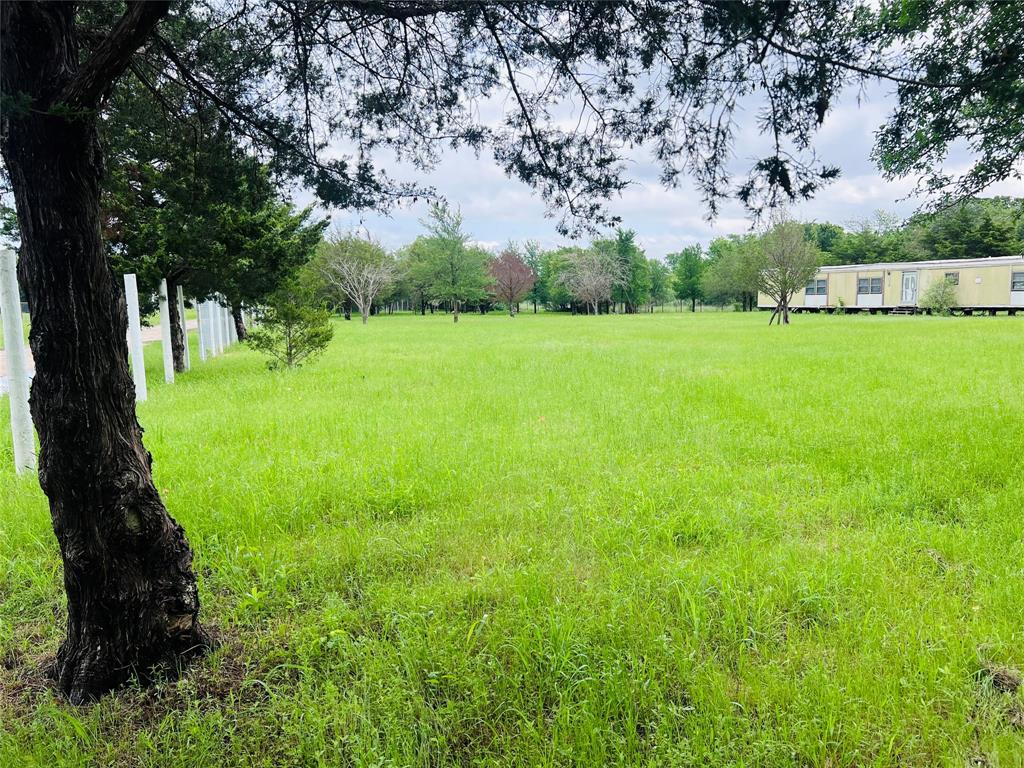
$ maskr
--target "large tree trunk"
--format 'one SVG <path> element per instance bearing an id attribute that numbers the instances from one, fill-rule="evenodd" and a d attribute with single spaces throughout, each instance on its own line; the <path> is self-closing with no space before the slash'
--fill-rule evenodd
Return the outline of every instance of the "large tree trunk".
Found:
<path id="1" fill-rule="evenodd" d="M 237 336 L 239 341 L 244 341 L 247 337 L 247 330 L 244 323 L 244 319 L 241 304 L 237 303 L 232 303 L 231 310 Z"/>
<path id="2" fill-rule="evenodd" d="M 146 680 L 154 667 L 173 672 L 181 660 L 205 648 L 208 642 L 198 620 L 199 604 L 191 552 L 183 530 L 168 514 L 153 482 L 150 456 L 143 445 L 126 353 L 126 309 L 123 293 L 105 258 L 100 238 L 99 196 L 102 161 L 94 116 L 84 109 L 75 117 L 49 112 L 55 102 L 75 104 L 97 89 L 91 78 L 81 83 L 73 4 L 2 3 L 0 9 L 4 37 L 0 65 L 4 94 L 26 93 L 33 101 L 32 110 L 4 111 L 2 152 L 14 191 L 21 232 L 20 278 L 29 300 L 31 319 L 30 342 L 36 368 L 31 397 L 32 417 L 40 439 L 39 479 L 49 502 L 53 526 L 63 559 L 67 609 L 67 633 L 51 670 L 60 690 L 76 703 L 106 692 L 136 674 Z M 111 36 L 132 52 L 166 10 L 166 3 L 131 6 Z"/>
<path id="3" fill-rule="evenodd" d="M 181 373 L 185 371 L 185 358 L 184 351 L 186 342 L 185 325 L 185 320 L 179 312 L 177 300 L 177 283 L 171 278 L 167 278 L 168 310 L 171 333 L 171 341 L 173 368 L 176 373 Z"/>

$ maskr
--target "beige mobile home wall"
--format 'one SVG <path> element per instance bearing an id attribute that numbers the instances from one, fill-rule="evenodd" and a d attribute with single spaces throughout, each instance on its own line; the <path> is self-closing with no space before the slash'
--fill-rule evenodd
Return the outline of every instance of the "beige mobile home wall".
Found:
<path id="1" fill-rule="evenodd" d="M 902 290 L 903 272 L 912 270 L 890 270 L 886 269 L 884 272 L 883 287 L 883 306 L 889 307 L 902 305 Z"/>
<path id="2" fill-rule="evenodd" d="M 959 272 L 959 283 L 956 287 L 957 306 L 968 306 L 991 307 L 1008 306 L 1010 302 L 1010 286 L 1012 267 L 1008 265 L 963 268 L 947 267 L 921 270 L 919 277 L 919 298 L 928 287 L 936 281 L 944 279 L 947 272 Z"/>

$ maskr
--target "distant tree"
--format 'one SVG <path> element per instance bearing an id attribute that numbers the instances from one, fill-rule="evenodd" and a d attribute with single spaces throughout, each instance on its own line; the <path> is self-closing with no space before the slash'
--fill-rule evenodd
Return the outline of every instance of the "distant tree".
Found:
<path id="1" fill-rule="evenodd" d="M 280 287 L 257 311 L 258 325 L 250 331 L 246 343 L 253 349 L 269 357 L 268 365 L 269 369 L 295 368 L 316 357 L 325 350 L 333 335 L 333 328 L 328 310 L 322 304 L 315 301 L 294 280 Z"/>
<path id="2" fill-rule="evenodd" d="M 759 240 L 760 266 L 760 287 L 776 304 L 769 323 L 777 320 L 780 324 L 788 324 L 790 303 L 797 291 L 804 289 L 809 281 L 816 273 L 821 263 L 821 253 L 814 244 L 807 239 L 803 226 L 799 222 L 783 219 L 780 214 L 771 228 Z"/>
<path id="3" fill-rule="evenodd" d="M 982 210 L 975 229 L 977 244 L 976 256 L 981 257 L 994 257 L 1018 255 L 1022 252 L 1022 245 L 1014 230 L 1013 223 L 1009 217 L 995 215 L 989 210 Z"/>
<path id="4" fill-rule="evenodd" d="M 524 243 L 524 260 L 535 276 L 534 283 L 524 299 L 533 303 L 533 310 L 536 315 L 539 305 L 547 304 L 549 287 L 548 283 L 543 279 L 542 270 L 542 261 L 543 257 L 540 245 L 535 241 L 529 240 Z"/>
<path id="5" fill-rule="evenodd" d="M 614 238 L 596 240 L 590 248 L 603 251 L 618 264 L 617 272 L 621 275 L 613 290 L 612 301 L 622 304 L 625 313 L 635 313 L 640 306 L 644 305 L 649 301 L 650 285 L 650 277 L 647 259 L 642 249 L 636 244 L 636 233 L 631 230 L 617 229 Z"/>
<path id="6" fill-rule="evenodd" d="M 876 210 L 871 216 L 855 222 L 853 229 L 831 241 L 828 259 L 830 263 L 844 264 L 879 263 L 902 261 L 911 258 L 906 246 L 906 241 L 898 218 L 884 210 Z M 805 226 L 805 234 L 814 241 L 813 233 L 806 231 L 807 225 Z"/>
<path id="7" fill-rule="evenodd" d="M 708 247 L 707 261 L 701 279 L 701 290 L 706 300 L 718 305 L 738 302 L 744 311 L 754 310 L 760 282 L 760 255 L 755 234 L 735 235 L 713 240 Z"/>
<path id="8" fill-rule="evenodd" d="M 655 306 L 659 306 L 672 299 L 673 295 L 672 284 L 672 272 L 668 265 L 656 259 L 648 259 L 648 266 L 651 282 L 649 298 L 652 312 Z"/>
<path id="9" fill-rule="evenodd" d="M 575 250 L 566 254 L 566 267 L 561 279 L 574 298 L 592 310 L 595 315 L 599 313 L 600 304 L 611 300 L 615 288 L 621 283 L 625 276 L 621 262 L 613 249 L 596 247 Z"/>
<path id="10" fill-rule="evenodd" d="M 427 261 L 427 252 L 430 246 L 427 237 L 420 236 L 412 243 L 399 249 L 396 253 L 398 284 L 400 292 L 408 298 L 414 309 L 419 309 L 421 315 L 425 315 L 430 301 L 430 273 Z"/>
<path id="11" fill-rule="evenodd" d="M 514 316 L 516 304 L 529 294 L 536 281 L 536 275 L 516 249 L 510 245 L 491 261 L 489 268 L 492 284 L 491 290 L 498 301 L 507 304 L 510 316 Z"/>
<path id="12" fill-rule="evenodd" d="M 808 240 L 812 242 L 825 254 L 832 254 L 835 249 L 846 233 L 842 226 L 826 222 L 822 223 L 814 222 L 804 223 L 805 234 Z"/>
<path id="13" fill-rule="evenodd" d="M 570 265 L 569 255 L 576 249 L 564 247 L 540 253 L 540 263 L 541 267 L 538 282 L 543 283 L 543 295 L 546 308 L 553 310 L 566 310 L 572 307 L 574 298 L 566 283 L 566 275 Z"/>
<path id="14" fill-rule="evenodd" d="M 704 300 L 705 296 L 702 283 L 702 278 L 706 265 L 699 245 L 691 245 L 677 253 L 669 254 L 667 259 L 673 270 L 673 285 L 675 294 L 678 299 L 691 302 L 691 311 L 695 311 L 697 302 Z"/>
<path id="15" fill-rule="evenodd" d="M 338 298 L 351 300 L 359 310 L 363 325 L 367 323 L 374 300 L 392 283 L 396 275 L 396 266 L 393 260 L 379 244 L 350 233 L 330 238 L 323 246 L 324 257 L 321 267 L 324 280 L 335 289 Z"/>
<path id="16" fill-rule="evenodd" d="M 491 256 L 483 248 L 469 246 L 469 235 L 462 230 L 462 214 L 452 210 L 445 204 L 433 204 L 428 217 L 423 223 L 431 234 L 416 243 L 417 262 L 414 268 L 417 276 L 425 281 L 431 298 L 440 302 L 447 302 L 452 309 L 454 322 L 458 322 L 460 310 L 467 303 L 482 300 L 487 294 L 488 279 L 487 267 Z"/>

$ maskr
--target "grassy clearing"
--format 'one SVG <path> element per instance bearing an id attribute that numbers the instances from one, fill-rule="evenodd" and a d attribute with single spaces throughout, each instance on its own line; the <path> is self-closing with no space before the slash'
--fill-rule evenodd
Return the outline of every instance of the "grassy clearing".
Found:
<path id="1" fill-rule="evenodd" d="M 160 489 L 196 547 L 206 619 L 223 637 L 223 647 L 176 683 L 120 693 L 93 707 L 70 709 L 38 685 L 38 661 L 54 651 L 61 621 L 60 569 L 43 497 L 33 481 L 15 482 L 7 441 L 0 454 L 0 708 L 2 765 L 284 766 L 289 765 L 656 765 L 843 766 L 1024 765 L 1024 692 L 1004 693 L 989 679 L 992 670 L 1024 668 L 1024 321 L 1018 318 L 799 317 L 789 329 L 767 329 L 765 315 L 711 314 L 624 317 L 496 316 L 377 318 L 368 327 L 342 322 L 326 358 L 294 374 L 269 374 L 255 355 L 239 348 L 164 387 L 157 345 L 146 348 L 152 395 L 140 410 Z"/>

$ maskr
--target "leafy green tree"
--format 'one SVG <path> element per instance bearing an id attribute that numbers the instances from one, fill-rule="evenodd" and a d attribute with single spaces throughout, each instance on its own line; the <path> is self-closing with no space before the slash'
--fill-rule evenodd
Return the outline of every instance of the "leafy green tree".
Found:
<path id="1" fill-rule="evenodd" d="M 756 236 L 751 234 L 741 236 L 735 235 L 724 238 L 717 238 L 709 244 L 707 263 L 701 278 L 701 288 L 706 300 L 718 305 L 738 302 L 744 311 L 755 310 L 759 285 L 760 255 Z"/>
<path id="2" fill-rule="evenodd" d="M 673 276 L 673 285 L 675 296 L 682 301 L 689 301 L 691 305 L 691 311 L 696 311 L 696 302 L 704 300 L 705 296 L 702 279 L 706 266 L 700 245 L 691 245 L 677 253 L 669 254 L 667 259 L 672 268 Z"/>
<path id="3" fill-rule="evenodd" d="M 1024 151 L 1021 127 L 1024 123 L 1024 103 L 1020 85 L 1024 80 L 1024 17 L 1019 4 L 992 0 L 969 5 L 949 0 L 932 2 L 884 3 L 877 7 L 875 22 L 865 27 L 877 47 L 872 68 L 883 65 L 885 51 L 897 51 L 898 64 L 887 77 L 899 86 L 894 110 L 876 135 L 875 156 L 886 178 L 917 177 L 919 191 L 927 193 L 942 206 L 969 199 L 996 181 L 1018 175 Z M 971 158 L 963 172 L 952 174 L 946 161 L 953 145 L 963 141 Z"/>
<path id="4" fill-rule="evenodd" d="M 656 259 L 648 259 L 648 267 L 651 280 L 650 295 L 651 310 L 653 311 L 655 306 L 659 306 L 672 299 L 673 295 L 672 269 L 666 264 Z"/>
<path id="5" fill-rule="evenodd" d="M 759 276 L 760 289 L 777 303 L 770 319 L 770 324 L 777 320 L 780 325 L 789 323 L 789 309 L 792 298 L 799 291 L 804 289 L 808 282 L 816 273 L 821 263 L 822 255 L 814 243 L 808 239 L 804 227 L 799 223 L 780 216 L 769 230 L 758 239 L 757 248 L 760 263 Z"/>
<path id="6" fill-rule="evenodd" d="M 635 313 L 639 307 L 648 303 L 650 296 L 651 280 L 648 261 L 643 251 L 636 243 L 636 233 L 631 230 L 617 229 L 614 238 L 596 240 L 591 247 L 604 253 L 617 262 L 616 274 L 620 275 L 612 293 L 611 300 L 622 304 L 626 314 Z"/>
<path id="7" fill-rule="evenodd" d="M 312 221 L 312 208 L 299 212 L 278 197 L 267 170 L 239 146 L 212 109 L 193 109 L 186 118 L 188 129 L 168 120 L 160 110 L 173 98 L 179 112 L 189 108 L 181 87 L 168 87 L 158 99 L 140 85 L 119 89 L 104 129 L 108 140 L 108 171 L 103 184 L 104 241 L 116 270 L 137 273 L 145 311 L 156 309 L 154 297 L 161 280 L 166 278 L 170 297 L 180 285 L 187 295 L 203 299 L 219 293 L 228 299 L 240 339 L 246 338 L 241 306 L 258 304 L 310 257 L 327 222 Z M 184 369 L 184 323 L 173 300 L 169 304 L 175 370 Z"/>
<path id="8" fill-rule="evenodd" d="M 466 304 L 484 299 L 487 295 L 489 283 L 488 269 L 490 254 L 484 249 L 469 245 L 469 235 L 462 230 L 462 215 L 445 204 L 433 204 L 428 217 L 423 223 L 431 234 L 419 242 L 420 260 L 416 266 L 416 272 L 425 282 L 429 296 L 434 300 L 447 303 L 452 309 L 454 322 L 458 322 L 460 310 Z"/>
<path id="9" fill-rule="evenodd" d="M 981 257 L 994 257 L 1018 255 L 1022 252 L 1021 242 L 1018 238 L 1014 229 L 1012 221 L 1007 217 L 998 217 L 988 210 L 984 210 L 979 218 L 976 228 L 977 250 L 977 255 Z"/>
<path id="10" fill-rule="evenodd" d="M 804 224 L 806 238 L 814 243 L 819 250 L 830 257 L 845 235 L 845 230 L 839 225 L 828 223 L 809 222 Z"/>
<path id="11" fill-rule="evenodd" d="M 575 249 L 564 247 L 540 253 L 540 262 L 541 266 L 539 282 L 544 283 L 543 294 L 546 308 L 554 310 L 568 310 L 573 306 L 574 298 L 566 283 L 565 275 L 570 265 L 569 256 Z"/>
<path id="12" fill-rule="evenodd" d="M 542 265 L 543 253 L 537 241 L 527 241 L 524 245 L 523 259 L 535 276 L 534 282 L 530 290 L 524 299 L 532 304 L 534 313 L 538 312 L 538 306 L 547 304 L 550 285 L 544 278 Z"/>

